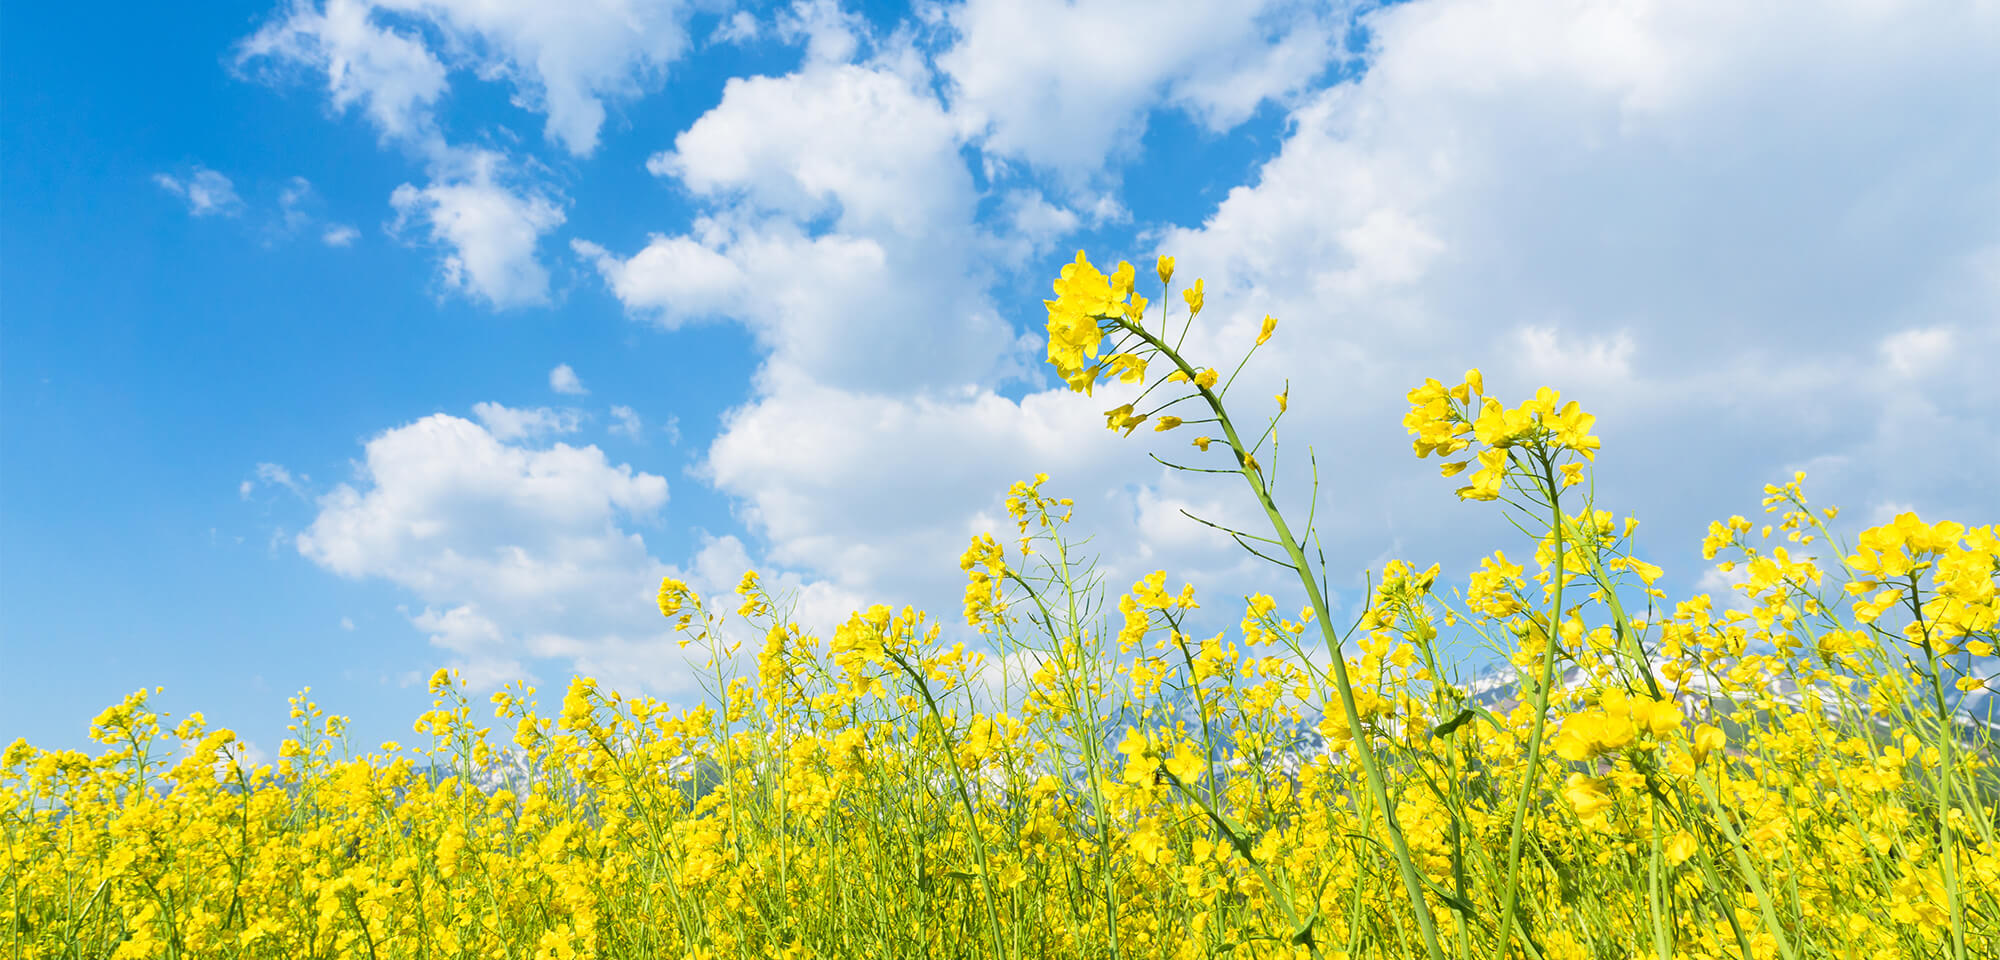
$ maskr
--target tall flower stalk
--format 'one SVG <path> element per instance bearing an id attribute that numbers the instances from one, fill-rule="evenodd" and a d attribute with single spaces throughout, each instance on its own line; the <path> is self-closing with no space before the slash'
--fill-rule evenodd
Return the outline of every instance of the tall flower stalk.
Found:
<path id="1" fill-rule="evenodd" d="M 1277 504 L 1255 447 L 1245 442 L 1224 403 L 1216 369 L 1195 367 L 1168 338 L 1168 321 L 1163 312 L 1158 333 L 1145 326 L 1146 299 L 1134 293 L 1135 271 L 1126 263 L 1107 278 L 1080 251 L 1075 262 L 1064 267 L 1055 287 L 1058 299 L 1048 301 L 1048 359 L 1074 389 L 1089 389 L 1103 376 L 1142 383 L 1150 360 L 1163 357 L 1175 370 L 1160 382 L 1188 384 L 1194 391 L 1160 404 L 1155 413 L 1192 396 L 1199 398 L 1210 418 L 1193 421 L 1167 415 L 1156 429 L 1168 430 L 1190 422 L 1216 423 L 1242 476 L 1264 513 L 1274 536 L 1265 540 L 1283 552 L 1280 564 L 1292 570 L 1304 589 L 1327 652 L 1336 697 L 1348 729 L 1354 732 L 1353 747 L 1374 810 L 1380 818 L 1427 955 L 1435 960 L 1444 958 L 1426 893 L 1426 881 L 1413 862 L 1407 840 L 1386 787 L 1381 761 L 1365 729 L 1329 606 L 1313 566 Z M 1106 412 L 1108 426 L 1129 433 L 1152 417 L 1126 404 Z M 1200 280 L 1184 294 L 1190 326 L 1205 302 L 1204 283 Z M 1173 259 L 1162 257 L 1155 268 L 1163 286 L 1172 283 Z M 1108 335 L 1114 345 L 1103 363 L 1089 364 Z M 1267 341 L 1276 325 L 1268 316 L 1252 349 Z M 1205 452 L 1213 441 L 1205 437 L 1196 442 Z M 1287 394 L 1277 397 L 1281 407 L 1288 402 Z M 1244 534 L 1232 531 L 1241 544 Z"/>

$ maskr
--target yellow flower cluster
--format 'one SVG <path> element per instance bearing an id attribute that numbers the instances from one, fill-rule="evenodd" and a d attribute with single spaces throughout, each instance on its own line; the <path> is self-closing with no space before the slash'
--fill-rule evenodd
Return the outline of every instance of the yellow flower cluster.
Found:
<path id="1" fill-rule="evenodd" d="M 1541 451 L 1571 451 L 1591 461 L 1602 444 L 1590 431 L 1596 418 L 1582 411 L 1575 400 L 1563 405 L 1558 391 L 1542 386 L 1532 398 L 1511 409 L 1492 397 L 1484 396 L 1483 378 L 1477 369 L 1468 371 L 1462 383 L 1449 388 L 1433 378 L 1408 392 L 1407 399 L 1412 406 L 1403 423 L 1414 437 L 1413 450 L 1421 459 L 1434 452 L 1447 457 L 1477 444 L 1483 447 L 1468 459 L 1441 464 L 1441 473 L 1449 478 L 1476 464 L 1469 485 L 1456 491 L 1460 499 L 1497 500 L 1509 468 L 1509 449 L 1519 445 Z M 1559 464 L 1564 488 L 1581 480 L 1582 463 Z"/>
<path id="2" fill-rule="evenodd" d="M 1064 266 L 1053 285 L 1057 299 L 1044 301 L 1048 314 L 1047 359 L 1074 390 L 1087 391 L 1105 371 L 1105 365 L 1095 363 L 1105 333 L 1103 321 L 1144 316 L 1146 298 L 1134 296 L 1135 270 L 1129 263 L 1121 262 L 1114 274 L 1107 277 L 1079 251 L 1075 262 Z M 1144 365 L 1127 353 L 1114 358 L 1125 376 L 1143 377 Z M 1164 273 L 1170 273 L 1170 264 L 1162 268 Z"/>

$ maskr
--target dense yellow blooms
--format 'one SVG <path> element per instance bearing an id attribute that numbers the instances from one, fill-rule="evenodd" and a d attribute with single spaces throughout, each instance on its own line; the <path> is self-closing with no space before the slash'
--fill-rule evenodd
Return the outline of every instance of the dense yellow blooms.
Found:
<path id="1" fill-rule="evenodd" d="M 1711 526 L 1702 551 L 1738 576 L 1741 598 L 1665 601 L 1661 568 L 1634 555 L 1635 526 L 1573 490 L 1600 448 L 1589 417 L 1548 388 L 1509 408 L 1471 370 L 1455 387 L 1429 380 L 1408 394 L 1416 453 L 1446 455 L 1445 475 L 1473 470 L 1462 500 L 1520 499 L 1545 512 L 1521 563 L 1496 550 L 1455 590 L 1403 559 L 1385 563 L 1342 636 L 1322 606 L 1253 593 L 1195 636 L 1196 588 L 1151 571 L 1107 605 L 1065 531 L 1074 504 L 1043 492 L 1046 474 L 1013 486 L 1005 501 L 1019 544 L 976 536 L 961 558 L 970 649 L 921 612 L 875 604 L 819 638 L 748 573 L 724 613 L 683 581 L 662 581 L 658 609 L 708 661 L 710 698 L 681 708 L 571 680 L 553 716 L 522 683 L 491 695 L 496 728 L 478 723 L 460 677 L 438 670 L 414 746 L 363 750 L 303 691 L 275 763 L 248 765 L 236 734 L 195 713 L 170 728 L 142 689 L 91 721 L 96 755 L 11 744 L 1 754 L 0 957 L 334 958 L 1367 957 L 1717 958 L 1984 957 L 2000 955 L 2000 786 L 1990 732 L 1941 712 L 1945 698 L 1986 683 L 1971 666 L 1994 651 L 2000 552 L 1993 529 L 1897 517 L 1846 547 L 1807 554 L 1836 512 L 1807 507 L 1800 478 L 1765 491 L 1788 545 L 1763 546 L 1742 516 Z M 1261 497 L 1265 480 L 1215 392 L 1216 373 L 1143 336 L 1128 264 L 1106 277 L 1079 254 L 1049 302 L 1050 360 L 1071 385 L 1144 380 L 1147 363 L 1169 363 L 1202 402 L 1214 431 Z M 1468 680 L 1445 654 L 1451 638 L 1483 637 L 1507 662 L 1504 687 Z M 1107 414 L 1116 428 L 1157 416 L 1128 403 Z M 1106 336 L 1136 341 L 1096 362 Z"/>

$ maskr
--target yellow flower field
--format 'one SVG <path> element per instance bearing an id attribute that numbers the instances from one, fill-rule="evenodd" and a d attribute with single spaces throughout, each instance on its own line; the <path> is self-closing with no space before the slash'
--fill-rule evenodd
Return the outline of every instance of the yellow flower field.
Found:
<path id="1" fill-rule="evenodd" d="M 234 732 L 154 714 L 142 689 L 92 721 L 98 755 L 12 744 L 0 759 L 2 958 L 1445 958 L 1988 958 L 2000 955 L 2000 788 L 1991 729 L 1953 708 L 1995 652 L 2000 546 L 1993 527 L 1899 517 L 1842 546 L 1794 479 L 1764 488 L 1766 525 L 1735 516 L 1710 526 L 1703 553 L 1743 579 L 1741 599 L 1669 599 L 1632 546 L 1637 522 L 1595 502 L 1593 418 L 1548 387 L 1513 406 L 1486 394 L 1478 371 L 1412 388 L 1406 420 L 1418 457 L 1438 455 L 1460 498 L 1506 511 L 1530 539 L 1496 550 L 1464 584 L 1439 583 L 1438 567 L 1393 560 L 1375 575 L 1366 609 L 1334 621 L 1313 536 L 1314 513 L 1286 515 L 1273 492 L 1277 426 L 1296 396 L 1230 396 L 1243 356 L 1210 367 L 1177 346 L 1205 303 L 1200 279 L 1151 318 L 1130 263 L 1106 275 L 1079 253 L 1048 300 L 1048 360 L 1075 391 L 1135 388 L 1103 415 L 1112 430 L 1186 431 L 1186 463 L 1257 502 L 1269 524 L 1226 535 L 1298 576 L 1287 596 L 1209 597 L 1160 573 L 1108 591 L 1066 533 L 1073 508 L 1038 474 L 1008 494 L 1015 529 L 976 538 L 966 551 L 963 617 L 873 606 L 820 637 L 791 621 L 789 604 L 747 573 L 727 611 L 669 579 L 658 604 L 708 670 L 713 701 L 682 708 L 572 680 L 553 711 L 518 684 L 477 703 L 449 671 L 438 671 L 412 746 L 350 744 L 342 720 L 301 692 L 277 763 L 247 770 Z M 1502 684 L 1465 676 L 1466 652 L 1482 644 L 1512 662 Z M 1226 608 L 1236 627 L 1202 636 L 1196 608 Z M 1159 260 L 1162 301 L 1172 301 L 1174 260 Z M 1251 352 L 1283 332 L 1266 316 Z"/>

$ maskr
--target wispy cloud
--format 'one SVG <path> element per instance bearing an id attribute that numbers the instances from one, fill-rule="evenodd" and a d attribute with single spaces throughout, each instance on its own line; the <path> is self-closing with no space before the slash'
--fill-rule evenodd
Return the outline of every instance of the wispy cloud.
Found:
<path id="1" fill-rule="evenodd" d="M 238 216 L 245 208 L 230 177 L 216 171 L 196 165 L 189 174 L 178 176 L 164 172 L 153 175 L 154 182 L 169 193 L 185 201 L 190 215 L 197 217 L 218 216 L 231 217 Z"/>

